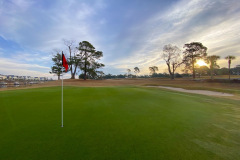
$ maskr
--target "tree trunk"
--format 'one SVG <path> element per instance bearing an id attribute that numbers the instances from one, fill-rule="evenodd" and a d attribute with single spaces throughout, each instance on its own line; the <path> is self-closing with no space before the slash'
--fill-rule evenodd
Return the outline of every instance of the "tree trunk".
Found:
<path id="1" fill-rule="evenodd" d="M 75 74 L 73 72 L 71 75 L 71 79 L 75 79 Z"/>
<path id="2" fill-rule="evenodd" d="M 76 77 L 73 78 L 72 73 L 73 75 L 72 70 L 72 61 L 71 54 L 71 50 L 70 46 L 68 46 L 70 55 L 70 65 L 71 63 L 70 67 L 71 75 L 71 79 L 76 79 L 74 78 Z"/>
<path id="3" fill-rule="evenodd" d="M 172 74 L 171 77 L 172 80 L 174 80 L 174 74 Z"/>
<path id="4" fill-rule="evenodd" d="M 60 75 L 58 75 L 58 80 L 60 80 Z"/>
<path id="5" fill-rule="evenodd" d="M 195 70 L 194 61 L 192 59 L 192 63 L 193 73 L 192 78 L 195 79 Z"/>
<path id="6" fill-rule="evenodd" d="M 75 75 L 76 73 L 77 67 L 76 67 L 73 74 L 72 75 L 72 79 L 75 79 Z"/>
<path id="7" fill-rule="evenodd" d="M 230 69 L 231 60 L 229 60 L 228 64 L 229 62 L 229 67 L 228 65 L 229 69 L 229 81 L 230 79 L 230 72 L 231 74 Z"/>
<path id="8" fill-rule="evenodd" d="M 212 63 L 210 67 L 211 71 L 211 80 L 213 80 L 213 68 Z"/>
<path id="9" fill-rule="evenodd" d="M 169 63 L 167 63 L 168 69 L 170 76 L 171 79 L 174 79 L 174 75 L 171 71 L 171 68 Z"/>
<path id="10" fill-rule="evenodd" d="M 175 68 L 176 70 L 174 63 L 172 66 L 172 69 L 173 67 L 172 72 L 171 79 L 174 80 L 175 78 L 174 79 Z"/>
<path id="11" fill-rule="evenodd" d="M 75 63 L 75 68 L 72 74 L 71 75 L 72 79 L 75 79 L 76 72 L 78 64 L 79 63 Z M 74 54 L 74 59 L 75 57 L 76 59 L 75 51 Z M 75 59 L 74 61 L 74 62 L 78 60 Z M 71 71 L 73 69 L 72 67 Z"/>
<path id="12" fill-rule="evenodd" d="M 85 62 L 84 66 L 85 64 L 84 69 L 84 80 L 88 79 L 87 78 L 86 71 L 87 73 L 87 63 L 85 58 Z"/>
<path id="13" fill-rule="evenodd" d="M 213 81 L 213 69 L 211 69 L 211 78 Z"/>
<path id="14" fill-rule="evenodd" d="M 71 79 L 75 79 L 76 72 L 78 65 L 78 61 L 76 64 L 75 62 L 75 67 L 73 72 L 71 76 L 73 78 Z"/>

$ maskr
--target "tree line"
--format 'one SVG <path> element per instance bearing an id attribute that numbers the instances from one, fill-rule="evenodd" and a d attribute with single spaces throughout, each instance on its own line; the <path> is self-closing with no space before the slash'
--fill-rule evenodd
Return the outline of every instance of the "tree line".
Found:
<path id="1" fill-rule="evenodd" d="M 103 56 L 103 52 L 101 51 L 97 51 L 93 45 L 90 42 L 86 41 L 79 42 L 78 46 L 74 46 L 74 41 L 64 40 L 64 43 L 68 50 L 69 54 L 69 58 L 67 58 L 69 68 L 67 72 L 70 71 L 71 75 L 71 79 L 75 79 L 75 77 L 77 74 L 77 72 L 81 72 L 81 74 L 79 74 L 79 78 L 83 78 L 85 80 L 89 78 L 94 78 L 98 76 L 103 74 L 103 72 L 98 70 L 99 69 L 105 66 L 105 65 L 97 61 L 100 60 Z M 60 79 L 60 75 L 66 71 L 62 71 L 62 56 L 59 51 L 56 51 L 56 52 L 53 56 L 52 60 L 54 64 L 52 65 L 50 73 L 58 76 L 58 80 Z"/>
<path id="2" fill-rule="evenodd" d="M 199 75 L 199 68 L 196 67 L 196 64 L 197 60 L 201 59 L 202 60 L 206 63 L 210 65 L 210 70 L 211 80 L 214 77 L 216 70 L 220 68 L 216 61 L 220 59 L 220 56 L 214 55 L 212 55 L 208 56 L 207 49 L 208 48 L 201 43 L 199 42 L 192 42 L 184 45 L 184 51 L 182 51 L 176 46 L 169 44 L 164 46 L 163 48 L 163 52 L 161 53 L 161 57 L 165 62 L 167 66 L 168 72 L 171 79 L 174 79 L 176 70 L 181 66 L 184 66 L 184 69 L 181 71 L 187 72 L 191 71 L 192 75 L 192 78 L 195 79 L 197 71 Z M 229 55 L 224 58 L 227 60 L 228 64 L 228 72 L 229 78 L 230 80 L 231 70 L 231 62 L 237 57 L 230 55 Z M 149 67 L 150 74 L 155 75 L 158 70 L 158 66 L 153 66 Z M 129 70 L 128 68 L 128 73 L 131 72 L 130 68 Z"/>
<path id="3" fill-rule="evenodd" d="M 165 72 L 163 73 L 157 73 L 155 70 L 155 73 L 152 73 L 150 70 L 150 75 L 147 74 L 143 75 L 137 75 L 133 73 L 132 75 L 131 71 L 128 75 L 128 73 L 122 74 L 113 75 L 113 74 L 105 74 L 100 78 L 105 79 L 110 79 L 127 78 L 171 78 L 170 74 Z M 207 66 L 199 66 L 201 67 L 197 67 L 195 73 L 196 73 L 196 77 L 201 78 L 201 76 L 211 76 L 211 69 Z M 222 68 L 218 68 L 214 69 L 214 71 L 213 75 L 225 75 L 229 74 L 229 69 L 224 67 Z M 174 78 L 182 78 L 186 77 L 187 78 L 192 77 L 192 74 L 188 73 L 175 73 L 174 76 Z M 230 69 L 231 74 L 234 75 L 240 75 L 240 65 L 236 65 L 236 66 Z"/>
<path id="4" fill-rule="evenodd" d="M 169 44 L 164 46 L 161 55 L 161 59 L 163 59 L 167 66 L 168 73 L 161 74 L 157 74 L 158 68 L 157 66 L 153 66 L 149 67 L 150 74 L 153 75 L 150 77 L 169 77 L 173 79 L 185 74 L 175 74 L 176 70 L 182 66 L 183 66 L 183 73 L 191 73 L 193 80 L 197 76 L 206 74 L 211 75 L 212 80 L 216 74 L 226 74 L 226 68 L 221 69 L 217 63 L 221 56 L 213 55 L 208 56 L 207 49 L 208 48 L 199 42 L 193 42 L 189 43 L 185 43 L 183 51 L 176 46 Z M 86 41 L 79 42 L 78 46 L 74 46 L 74 41 L 64 40 L 64 44 L 68 50 L 69 56 L 67 59 L 69 66 L 69 70 L 71 74 L 71 79 L 75 79 L 75 75 L 79 74 L 79 78 L 81 78 L 85 80 L 89 78 L 90 79 L 115 77 L 116 78 L 137 77 L 141 77 L 145 78 L 150 76 L 137 76 L 140 72 L 140 67 L 134 67 L 133 71 L 135 75 L 131 73 L 132 71 L 131 69 L 127 69 L 127 75 L 112 75 L 110 74 L 106 75 L 101 71 L 97 70 L 106 66 L 98 61 L 103 57 L 103 51 L 97 51 L 93 45 L 90 42 Z M 53 56 L 52 60 L 54 64 L 51 68 L 50 74 L 56 74 L 59 80 L 62 72 L 62 56 L 58 50 Z M 229 55 L 225 57 L 226 61 L 227 59 L 228 67 L 227 71 L 230 79 L 230 75 L 237 69 L 231 69 L 231 62 L 237 57 Z M 205 66 L 196 67 L 196 62 L 200 59 L 206 62 L 205 63 L 209 64 L 209 68 Z"/>
<path id="5" fill-rule="evenodd" d="M 221 56 L 213 55 L 208 56 L 207 49 L 208 48 L 201 43 L 199 42 L 192 42 L 184 45 L 185 50 L 182 53 L 181 50 L 176 46 L 174 46 L 170 44 L 163 47 L 163 50 L 162 57 L 165 61 L 168 67 L 169 74 L 170 74 L 172 79 L 174 79 L 174 74 L 177 68 L 181 66 L 182 65 L 184 65 L 184 70 L 186 71 L 190 70 L 192 73 L 192 78 L 195 79 L 196 75 L 196 61 L 200 59 L 204 61 L 208 64 L 210 65 L 211 79 L 213 79 L 215 69 L 219 68 L 219 65 L 217 64 L 217 60 L 219 60 Z M 230 67 L 231 69 L 231 63 L 235 58 L 234 56 L 228 55 L 228 56 L 224 58 L 228 60 L 229 80 L 230 78 L 231 72 Z"/>

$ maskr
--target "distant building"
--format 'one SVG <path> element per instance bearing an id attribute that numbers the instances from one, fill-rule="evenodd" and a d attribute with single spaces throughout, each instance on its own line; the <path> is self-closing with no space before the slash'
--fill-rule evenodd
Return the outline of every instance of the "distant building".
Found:
<path id="1" fill-rule="evenodd" d="M 27 75 L 26 80 L 34 80 L 34 78 L 30 76 L 28 76 Z"/>
<path id="2" fill-rule="evenodd" d="M 46 77 L 38 77 L 24 76 L 9 75 L 4 75 L 0 74 L 0 80 L 15 80 L 30 81 L 46 81 L 49 79 Z"/>
<path id="3" fill-rule="evenodd" d="M 18 76 L 18 80 L 24 80 L 24 76 Z"/>
<path id="4" fill-rule="evenodd" d="M 40 77 L 40 79 L 39 77 L 40 81 L 46 81 L 48 79 L 45 77 Z"/>
<path id="5" fill-rule="evenodd" d="M 0 80 L 6 80 L 7 78 L 8 77 L 4 75 L 0 75 Z"/>
<path id="6" fill-rule="evenodd" d="M 36 81 L 39 81 L 41 79 L 38 77 L 34 77 L 35 82 Z"/>
<path id="7" fill-rule="evenodd" d="M 23 76 L 23 80 L 28 80 L 28 77 L 27 79 L 28 76 Z"/>
<path id="8" fill-rule="evenodd" d="M 10 80 L 17 80 L 18 78 L 18 76 L 12 75 L 7 75 L 7 79 Z"/>

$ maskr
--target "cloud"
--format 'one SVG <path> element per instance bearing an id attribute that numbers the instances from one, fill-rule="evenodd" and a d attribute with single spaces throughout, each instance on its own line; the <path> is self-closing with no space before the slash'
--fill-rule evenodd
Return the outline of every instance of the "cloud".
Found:
<path id="1" fill-rule="evenodd" d="M 19 60 L 16 59 L 2 58 L 0 60 L 0 74 L 7 75 L 27 76 L 38 77 L 46 77 L 51 78 L 55 80 L 57 79 L 57 76 L 53 74 L 51 74 L 48 72 L 52 69 L 50 67 L 42 66 L 43 65 L 34 64 L 24 63 Z M 64 79 L 69 79 L 71 75 L 69 74 L 71 73 L 67 73 L 65 74 L 64 75 Z"/>
<path id="2" fill-rule="evenodd" d="M 91 35 L 91 29 L 92 25 L 88 21 L 93 15 L 97 14 L 97 10 L 104 8 L 104 4 L 100 1 L 96 1 L 92 4 L 82 1 L 72 0 L 67 2 L 63 1 L 54 1 L 50 2 L 54 7 L 49 8 L 46 6 L 51 4 L 44 4 L 45 1 L 39 1 L 38 3 L 34 3 L 31 1 L 25 1 L 22 4 L 21 0 L 17 0 L 19 1 L 4 2 L 1 8 L 2 12 L 0 15 L 0 19 L 2 19 L 0 28 L 0 32 L 3 37 L 7 37 L 7 39 L 13 40 L 18 43 L 25 47 L 30 48 L 44 52 L 48 52 L 54 48 L 62 48 L 64 47 L 62 39 L 74 39 L 79 38 L 93 42 L 94 40 L 94 35 Z"/>
<path id="3" fill-rule="evenodd" d="M 41 53 L 32 53 L 18 52 L 10 57 L 12 58 L 10 59 L 15 60 L 20 60 L 22 62 L 28 62 L 28 63 L 32 62 L 36 64 L 39 63 L 49 64 L 50 61 L 51 63 L 52 56 L 51 54 L 47 55 L 43 55 L 42 57 Z"/>
<path id="4" fill-rule="evenodd" d="M 91 1 L 80 1 L 76 0 L 64 1 L 47 1 L 17 0 L 13 0 L 11 1 L 1 1 L 0 4 L 0 39 L 4 43 L 0 51 L 0 53 L 5 58 L 1 58 L 0 71 L 6 74 L 13 74 L 20 75 L 24 74 L 37 76 L 42 75 L 53 76 L 49 74 L 53 49 L 56 49 L 65 51 L 66 47 L 63 42 L 63 39 L 87 40 L 91 42 L 94 42 L 96 38 L 91 33 L 91 27 L 93 27 L 89 20 L 100 10 L 105 8 L 106 6 L 104 2 L 100 0 Z"/>
<path id="5" fill-rule="evenodd" d="M 31 76 L 41 76 L 52 77 L 49 73 L 50 69 L 51 68 L 35 64 L 30 64 L 22 63 L 18 61 L 6 58 L 1 58 L 0 61 L 0 68 L 1 74 L 3 74 L 10 75 L 10 74 L 22 76 L 26 75 Z"/>
<path id="6" fill-rule="evenodd" d="M 12 1 L 0 1 L 0 36 L 8 45 L 1 46 L 0 55 L 22 65 L 23 64 L 46 66 L 50 67 L 52 49 L 57 49 L 67 51 L 63 43 L 62 39 L 75 39 L 76 43 L 82 40 L 86 40 L 90 42 L 95 46 L 97 50 L 102 50 L 104 55 L 102 62 L 106 64 L 104 71 L 116 74 L 121 73 L 125 73 L 127 68 L 133 68 L 137 66 L 141 69 L 142 74 L 149 74 L 148 67 L 155 65 L 159 67 L 160 72 L 166 72 L 166 67 L 165 62 L 160 58 L 163 46 L 170 43 L 178 46 L 182 49 L 183 45 L 190 42 L 197 41 L 201 42 L 208 47 L 208 55 L 218 54 L 223 58 L 229 54 L 237 56 L 237 60 L 233 61 L 233 66 L 239 62 L 240 48 L 239 44 L 240 42 L 240 8 L 238 0 L 182 0 L 171 2 L 149 2 L 145 1 L 139 6 L 132 2 L 114 2 L 98 0 L 84 1 L 73 0 L 65 1 L 52 1 L 12 0 Z M 223 61 L 219 61 L 221 67 L 228 66 Z M 24 69 L 31 70 L 29 67 Z"/>
<path id="7" fill-rule="evenodd" d="M 195 0 L 191 1 L 183 0 L 174 4 L 166 11 L 164 13 L 160 12 L 147 21 L 142 23 L 143 25 L 134 27 L 130 30 L 132 31 L 130 35 L 126 37 L 126 42 L 133 41 L 137 42 L 133 45 L 129 45 L 135 49 L 131 51 L 128 56 L 116 60 L 112 60 L 110 64 L 122 70 L 127 67 L 142 66 L 146 72 L 147 68 L 154 65 L 165 68 L 164 61 L 159 58 L 162 51 L 163 46 L 170 43 L 177 45 L 181 48 L 186 43 L 195 41 L 204 43 L 203 45 L 207 46 L 209 55 L 215 54 L 219 55 L 223 58 L 229 54 L 235 55 L 239 60 L 240 56 L 240 46 L 238 45 L 240 42 L 240 23 L 238 19 L 240 19 L 240 7 L 236 0 L 225 1 L 225 0 L 212 1 L 206 0 Z M 227 64 L 220 62 L 221 67 L 226 67 Z M 238 64 L 236 60 L 233 64 L 234 65 Z"/>

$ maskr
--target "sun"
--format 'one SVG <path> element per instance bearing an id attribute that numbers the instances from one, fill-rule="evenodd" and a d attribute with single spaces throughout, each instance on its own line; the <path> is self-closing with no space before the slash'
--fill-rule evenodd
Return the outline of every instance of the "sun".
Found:
<path id="1" fill-rule="evenodd" d="M 207 66 L 207 65 L 203 60 L 199 60 L 195 63 L 198 64 L 200 66 Z"/>

